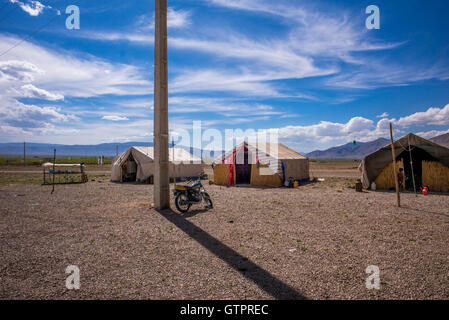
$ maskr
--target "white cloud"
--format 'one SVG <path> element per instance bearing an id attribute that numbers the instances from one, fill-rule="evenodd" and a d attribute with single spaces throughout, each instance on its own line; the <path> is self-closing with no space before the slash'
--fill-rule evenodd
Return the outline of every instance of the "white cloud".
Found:
<path id="1" fill-rule="evenodd" d="M 167 28 L 183 28 L 188 27 L 191 23 L 191 17 L 192 13 L 188 10 L 176 10 L 172 7 L 167 7 Z M 155 20 L 154 13 L 151 18 L 147 15 L 141 15 L 137 20 L 136 24 L 135 24 L 138 29 L 147 31 L 148 30 L 154 30 Z"/>
<path id="2" fill-rule="evenodd" d="M 376 124 L 372 120 L 361 117 L 353 117 L 348 122 L 344 123 L 321 121 L 319 123 L 305 126 L 289 126 L 267 129 L 267 132 L 278 132 L 280 141 L 283 141 L 299 150 L 306 151 L 327 148 L 354 140 L 365 142 L 370 141 L 382 137 L 388 137 L 389 133 L 389 122 L 393 124 L 394 133 L 396 138 L 407 133 L 412 132 L 412 126 L 419 125 L 425 126 L 434 125 L 449 125 L 449 104 L 442 108 L 429 108 L 427 111 L 414 113 L 408 116 L 402 117 L 398 120 L 385 118 L 380 119 Z M 425 138 L 429 138 L 449 132 L 449 130 L 446 129 L 442 130 L 432 130 L 415 133 Z"/>
<path id="3" fill-rule="evenodd" d="M 218 114 L 218 117 L 235 117 L 231 120 L 227 119 L 219 119 L 224 121 L 224 123 L 231 121 L 236 124 L 236 117 L 246 116 L 246 122 L 254 121 L 264 116 L 277 116 L 281 117 L 289 114 L 285 112 L 277 109 L 272 106 L 264 104 L 243 102 L 229 98 L 204 98 L 180 96 L 176 96 L 172 97 L 169 97 L 169 112 L 172 114 L 185 113 L 214 113 Z"/>
<path id="4" fill-rule="evenodd" d="M 4 82 L 7 81 L 11 81 L 32 82 L 35 78 L 36 75 L 41 75 L 45 73 L 33 64 L 27 61 L 10 60 L 8 61 L 0 61 L 0 81 Z"/>
<path id="5" fill-rule="evenodd" d="M 31 84 L 38 77 L 44 74 L 44 71 L 29 61 L 12 60 L 0 61 L 0 125 L 5 134 L 11 134 L 11 132 L 35 132 L 40 129 L 47 129 L 53 125 L 53 123 L 65 123 L 69 121 L 78 121 L 77 117 L 71 114 L 65 113 L 57 106 L 46 106 L 28 105 L 18 101 L 17 98 L 37 98 L 47 100 L 60 100 L 64 98 L 62 95 L 38 88 Z"/>
<path id="6" fill-rule="evenodd" d="M 169 48 L 201 53 L 208 56 L 203 68 L 192 67 L 188 69 L 170 68 L 169 93 L 228 92 L 240 97 L 286 97 L 311 98 L 300 94 L 288 84 L 272 80 L 297 79 L 312 77 L 327 76 L 326 85 L 334 87 L 357 88 L 369 89 L 389 85 L 405 85 L 410 82 L 434 78 L 444 79 L 448 74 L 445 68 L 393 65 L 373 58 L 369 61 L 365 60 L 361 51 L 386 50 L 396 47 L 402 43 L 380 43 L 367 34 L 357 23 L 342 10 L 331 13 L 298 3 L 258 1 L 254 0 L 236 1 L 212 0 L 213 4 L 280 17 L 279 22 L 286 26 L 288 31 L 274 35 L 253 33 L 250 37 L 232 27 L 224 26 L 222 31 L 212 25 L 197 31 L 194 36 L 180 37 L 180 30 L 173 31 L 174 37 L 169 36 Z M 54 101 L 72 97 L 92 97 L 106 94 L 127 96 L 152 93 L 153 89 L 151 81 L 152 69 L 145 72 L 134 66 L 108 62 L 93 56 L 48 49 L 29 42 L 25 42 L 0 60 L 0 89 L 2 93 L 0 111 L 4 119 L 0 119 L 0 126 L 9 132 L 22 129 L 19 125 L 26 125 L 27 132 L 61 132 L 60 139 L 69 137 L 67 129 L 59 127 L 58 123 L 69 123 L 68 119 L 76 119 L 72 112 L 53 106 L 47 107 L 19 105 L 16 112 L 9 113 L 8 108 L 16 108 L 17 99 L 31 97 Z M 447 111 L 435 108 L 399 119 L 388 119 L 388 114 L 384 113 L 377 122 L 361 117 L 354 117 L 343 123 L 324 121 L 309 126 L 293 126 L 281 128 L 285 138 L 319 145 L 352 139 L 351 135 L 358 135 L 357 139 L 371 139 L 388 133 L 388 124 L 390 120 L 400 129 L 406 129 L 410 125 L 428 124 L 441 125 L 447 124 Z M 288 117 L 293 115 L 267 105 L 215 98 L 199 98 L 170 96 L 170 112 L 176 115 L 192 113 L 213 112 L 218 115 L 215 120 L 208 121 L 208 125 L 229 123 L 229 117 L 233 118 L 231 123 L 245 123 L 257 120 L 268 120 L 270 116 Z M 78 114 L 95 115 L 96 122 L 85 126 L 76 124 L 80 140 L 85 139 L 89 144 L 95 132 L 90 126 L 102 126 L 102 134 L 97 139 L 112 139 L 120 134 L 130 139 L 147 133 L 151 120 L 140 122 L 126 120 L 145 117 L 145 111 L 139 116 L 143 108 L 152 108 L 152 101 L 143 99 L 116 103 L 134 109 L 123 114 L 121 109 L 111 110 L 107 107 L 91 110 L 82 105 Z M 128 41 L 145 45 L 153 45 L 155 37 L 150 30 L 153 26 L 153 21 L 144 17 L 138 23 L 142 28 L 132 32 L 77 32 L 72 35 L 108 41 Z M 192 22 L 192 12 L 169 8 L 169 28 L 187 28 Z M 8 48 L 19 40 L 15 37 L 0 35 L 0 50 Z M 176 126 L 185 126 L 192 119 L 176 118 Z M 100 119 L 112 121 L 106 127 Z M 343 69 L 342 63 L 352 67 Z M 19 122 L 21 117 L 28 122 Z M 38 121 L 32 122 L 34 116 Z"/>
<path id="7" fill-rule="evenodd" d="M 93 97 L 106 94 L 119 95 L 147 94 L 153 90 L 151 82 L 147 80 L 141 70 L 131 65 L 119 64 L 113 64 L 89 55 L 81 57 L 65 51 L 57 52 L 25 41 L 8 54 L 0 58 L 0 126 L 5 137 L 10 137 L 13 132 L 24 132 L 37 138 L 53 134 L 71 134 L 78 132 L 79 118 L 71 112 L 56 105 L 50 106 L 29 105 L 18 101 L 24 98 L 30 98 L 54 101 L 62 100 L 66 97 Z M 2 51 L 19 41 L 15 37 L 0 35 L 0 50 Z M 9 55 L 13 55 L 15 59 L 8 59 Z"/>
<path id="8" fill-rule="evenodd" d="M 212 67 L 200 70 L 185 70 L 175 77 L 171 88 L 173 92 L 184 91 L 188 88 L 198 91 L 230 91 L 234 93 L 263 96 L 282 96 L 290 94 L 280 92 L 279 84 L 269 83 L 268 81 L 288 79 L 296 79 L 334 74 L 338 69 L 333 66 L 318 67 L 315 63 L 313 58 L 297 54 L 293 49 L 289 47 L 290 43 L 282 40 L 277 41 L 256 41 L 247 39 L 242 35 L 235 34 L 222 41 L 208 40 L 197 40 L 178 38 L 169 38 L 169 45 L 176 49 L 201 51 L 225 58 L 233 59 L 235 67 L 222 70 Z M 300 96 L 307 99 L 306 95 Z"/>
<path id="9" fill-rule="evenodd" d="M 81 31 L 74 35 L 75 36 L 88 39 L 104 41 L 126 41 L 148 45 L 154 45 L 154 15 L 150 18 L 146 15 L 142 15 L 138 17 L 134 27 L 138 31 L 130 32 L 115 32 L 111 30 L 105 31 L 100 31 L 90 30 L 85 32 Z M 191 11 L 185 10 L 176 10 L 172 7 L 168 7 L 167 12 L 167 28 L 183 28 L 188 27 L 191 23 Z"/>
<path id="10" fill-rule="evenodd" d="M 328 76 L 319 82 L 331 88 L 346 88 L 366 90 L 382 87 L 406 85 L 418 81 L 432 79 L 449 80 L 449 69 L 444 60 L 436 60 L 429 63 L 411 64 L 403 61 L 392 63 L 384 58 L 362 55 L 366 52 L 391 50 L 405 43 L 386 43 L 378 40 L 364 28 L 360 28 L 363 19 L 352 16 L 350 12 L 338 8 L 331 12 L 324 7 L 314 3 L 294 3 L 286 1 L 244 0 L 208 0 L 208 4 L 269 15 L 279 18 L 280 22 L 288 26 L 288 31 L 274 36 L 253 34 L 249 37 L 230 26 L 199 25 L 197 35 L 193 37 L 168 36 L 169 47 L 178 50 L 198 51 L 209 54 L 213 58 L 226 59 L 232 62 L 223 70 L 218 67 L 210 67 L 206 69 L 181 70 L 180 74 L 175 75 L 176 92 L 187 89 L 180 86 L 187 74 L 197 80 L 190 82 L 197 90 L 230 92 L 241 95 L 248 88 L 250 95 L 259 95 L 267 89 L 267 95 L 274 94 L 278 97 L 289 95 L 296 90 L 290 87 L 268 82 L 274 80 L 295 79 Z M 75 33 L 76 36 L 105 41 L 128 41 L 145 45 L 154 45 L 154 35 L 147 32 L 154 26 L 154 17 L 150 19 L 144 15 L 138 19 L 136 32 L 98 32 L 92 31 Z M 191 12 L 168 8 L 168 23 L 173 27 L 184 27 L 191 24 Z M 220 78 L 222 72 L 225 76 L 235 80 L 242 76 L 251 80 L 247 81 L 241 80 L 237 86 Z M 205 81 L 200 80 L 205 75 Z M 241 84 L 242 90 L 238 90 Z"/>
<path id="11" fill-rule="evenodd" d="M 369 90 L 384 87 L 401 86 L 405 86 L 415 82 L 433 79 L 437 79 L 443 81 L 449 79 L 449 68 L 442 60 L 426 64 L 414 64 L 412 69 L 410 66 L 399 63 L 388 63 L 384 61 L 377 61 L 375 58 L 364 62 L 359 69 L 338 74 L 326 80 L 325 83 L 327 86 L 339 88 L 362 89 Z"/>
<path id="12" fill-rule="evenodd" d="M 322 121 L 316 124 L 305 126 L 285 126 L 287 127 L 269 129 L 269 132 L 273 132 L 278 129 L 279 137 L 280 139 L 301 138 L 313 139 L 321 142 L 350 137 L 352 135 L 358 135 L 366 133 L 373 129 L 374 125 L 372 120 L 366 119 L 362 117 L 353 117 L 346 123 L 338 123 L 326 121 Z"/>
<path id="13" fill-rule="evenodd" d="M 39 1 L 29 0 L 24 0 L 27 2 L 23 2 L 18 0 L 10 0 L 10 2 L 19 5 L 21 9 L 27 13 L 31 16 L 37 16 L 42 13 L 45 8 L 50 8 L 52 7 L 47 7 L 40 2 Z"/>
<path id="14" fill-rule="evenodd" d="M 362 117 L 354 117 L 346 124 L 344 128 L 344 132 L 351 133 L 356 132 L 354 133 L 362 132 L 366 130 L 369 130 L 373 125 L 373 121 Z"/>
<path id="15" fill-rule="evenodd" d="M 405 117 L 401 117 L 400 119 L 396 121 L 396 124 L 402 127 L 407 127 L 413 125 L 449 125 L 449 103 L 445 107 L 441 108 L 436 108 L 432 107 L 427 110 L 423 112 L 417 112 L 411 115 Z"/>
<path id="16" fill-rule="evenodd" d="M 262 96 L 278 96 L 279 92 L 268 83 L 260 82 L 261 78 L 252 74 L 236 73 L 230 72 L 226 70 L 221 70 L 205 69 L 200 71 L 190 70 L 185 70 L 179 75 L 175 77 L 169 86 L 170 93 L 189 92 L 202 92 L 206 91 L 227 92 L 231 92 L 240 93 L 245 95 Z"/>
<path id="17" fill-rule="evenodd" d="M 27 105 L 14 100 L 9 102 L 8 107 L 0 107 L 0 114 L 1 116 L 0 125 L 14 126 L 25 129 L 30 128 L 34 128 L 45 127 L 46 124 L 53 123 L 57 123 L 73 121 L 78 121 L 77 117 L 73 115 L 63 113 L 60 108 L 53 106 L 45 106 Z"/>
<path id="18" fill-rule="evenodd" d="M 245 61 L 245 68 L 259 74 L 257 77 L 263 80 L 269 80 L 310 77 L 328 75 L 338 71 L 334 68 L 320 68 L 315 65 L 313 58 L 299 54 L 290 46 L 293 42 L 285 42 L 284 40 L 260 41 L 251 40 L 240 34 L 235 34 L 221 41 L 209 40 L 197 40 L 178 38 L 173 38 L 169 39 L 169 43 L 172 47 L 180 49 L 187 49 L 206 52 L 219 56 L 241 60 Z M 258 72 L 255 70 L 262 70 Z M 250 64 L 246 63 L 253 62 Z"/>
<path id="19" fill-rule="evenodd" d="M 64 96 L 60 94 L 54 93 L 49 92 L 43 89 L 38 88 L 31 84 L 26 84 L 21 87 L 21 92 L 23 97 L 32 98 L 36 98 L 55 101 L 56 100 L 63 100 Z"/>
<path id="20" fill-rule="evenodd" d="M 385 112 L 380 115 L 375 116 L 378 118 L 385 118 L 389 116 L 390 115 L 386 112 Z"/>
<path id="21" fill-rule="evenodd" d="M 87 39 L 102 41 L 126 41 L 148 45 L 154 45 L 154 34 L 148 34 L 148 32 L 137 33 L 121 32 L 116 32 L 112 31 L 104 32 L 92 30 L 88 31 L 81 31 L 77 32 L 74 36 Z"/>
<path id="22" fill-rule="evenodd" d="M 102 118 L 103 120 L 118 121 L 126 121 L 130 120 L 126 117 L 123 117 L 115 115 L 106 115 L 108 116 L 103 116 Z"/>
<path id="23" fill-rule="evenodd" d="M 422 137 L 428 139 L 438 136 L 448 133 L 449 133 L 449 130 L 431 130 L 429 131 L 419 132 L 415 134 Z"/>
<path id="24" fill-rule="evenodd" d="M 185 50 L 198 51 L 207 53 L 236 61 L 235 67 L 223 69 L 213 68 L 175 70 L 174 80 L 169 83 L 169 92 L 208 91 L 233 92 L 241 94 L 247 92 L 251 95 L 276 96 L 287 95 L 291 97 L 293 95 L 282 93 L 267 81 L 330 75 L 338 71 L 335 66 L 321 67 L 316 66 L 313 58 L 300 55 L 294 52 L 284 40 L 266 41 L 261 42 L 248 39 L 243 35 L 235 33 L 222 40 L 210 40 L 190 39 L 175 37 L 168 37 L 168 47 L 179 50 Z M 77 34 L 77 36 L 104 41 L 129 41 L 147 45 L 153 45 L 155 36 L 144 33 L 101 33 L 93 31 Z M 308 95 L 295 93 L 298 99 L 308 99 Z"/>
<path id="25" fill-rule="evenodd" d="M 176 10 L 172 7 L 168 7 L 167 14 L 167 27 L 170 28 L 180 28 L 185 27 L 191 24 L 191 12 L 187 10 Z"/>
<path id="26" fill-rule="evenodd" d="M 393 63 L 385 58 L 365 57 L 360 53 L 370 51 L 390 50 L 402 45 L 407 42 L 387 43 L 381 42 L 368 34 L 367 29 L 359 27 L 363 21 L 359 18 L 352 16 L 350 12 L 339 9 L 331 12 L 324 7 L 312 2 L 298 4 L 286 1 L 246 0 L 204 0 L 212 4 L 238 10 L 243 10 L 281 17 L 283 22 L 289 25 L 290 31 L 287 39 L 281 39 L 287 48 L 297 55 L 312 58 L 315 65 L 330 60 L 331 64 L 327 66 L 327 70 L 333 70 L 335 75 L 323 82 L 326 86 L 368 90 L 381 87 L 400 86 L 419 81 L 433 79 L 445 80 L 449 79 L 449 69 L 445 58 L 437 59 L 426 64 L 425 62 L 419 63 L 403 60 L 398 63 Z M 348 65 L 344 68 L 335 70 L 336 66 L 343 62 Z"/>
<path id="27" fill-rule="evenodd" d="M 303 22 L 306 15 L 305 9 L 299 7 L 281 4 L 281 1 L 276 2 L 276 5 L 266 1 L 252 0 L 204 0 L 216 5 L 230 8 L 235 9 L 243 10 L 260 12 L 268 14 L 275 15 L 295 20 L 299 22 Z"/>
<path id="28" fill-rule="evenodd" d="M 348 12 L 341 10 L 331 13 L 311 5 L 276 2 L 250 0 L 246 1 L 236 1 L 213 0 L 208 3 L 235 9 L 251 11 L 277 16 L 288 25 L 289 30 L 274 37 L 254 34 L 249 37 L 227 26 L 212 26 L 202 27 L 195 37 L 169 36 L 169 48 L 207 53 L 213 58 L 226 59 L 233 62 L 224 70 L 217 67 L 183 70 L 174 76 L 175 87 L 170 86 L 172 92 L 187 91 L 187 85 L 182 85 L 186 80 L 197 91 L 225 91 L 241 95 L 247 90 L 251 96 L 258 95 L 291 96 L 294 89 L 267 81 L 314 77 L 333 76 L 321 81 L 329 87 L 341 87 L 357 89 L 371 89 L 379 87 L 403 85 L 411 82 L 435 78 L 442 79 L 449 76 L 449 69 L 432 66 L 416 67 L 411 68 L 403 65 L 395 66 L 372 57 L 368 60 L 360 56 L 361 52 L 392 49 L 404 43 L 383 43 L 374 39 L 360 25 L 358 20 L 351 17 Z M 137 32 L 85 32 L 74 35 L 106 41 L 129 41 L 146 45 L 153 45 L 155 37 L 147 32 L 154 24 L 153 19 L 149 24 L 147 16 L 141 16 L 137 24 Z M 168 13 L 172 26 L 185 26 L 190 24 L 191 12 L 170 9 Z M 342 64 L 349 64 L 352 68 L 342 68 Z M 300 98 L 308 98 L 302 94 Z M 226 81 L 225 77 L 233 81 Z"/>
<path id="29" fill-rule="evenodd" d="M 3 137 L 6 138 L 6 136 L 21 137 L 25 135 L 31 134 L 31 132 L 30 132 L 18 127 L 6 125 L 0 125 L 0 132 Z"/>
<path id="30" fill-rule="evenodd" d="M 72 53 L 61 50 L 57 52 L 25 41 L 0 59 L 0 76 L 4 75 L 13 80 L 31 82 L 37 87 L 50 91 L 54 91 L 65 96 L 89 97 L 107 94 L 123 95 L 146 94 L 153 91 L 152 82 L 147 80 L 142 70 L 135 66 L 123 64 L 113 64 L 88 54 L 83 57 L 76 56 Z M 19 39 L 10 36 L 0 35 L 0 50 L 3 51 L 15 44 Z M 8 55 L 14 55 L 14 60 L 8 59 Z"/>

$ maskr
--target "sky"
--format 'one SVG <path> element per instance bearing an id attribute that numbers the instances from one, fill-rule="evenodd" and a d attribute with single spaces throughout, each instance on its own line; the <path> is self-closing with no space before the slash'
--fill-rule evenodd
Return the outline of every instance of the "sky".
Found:
<path id="1" fill-rule="evenodd" d="M 427 138 L 449 132 L 449 21 L 446 16 L 449 9 L 449 1 L 383 0 L 296 1 L 272 0 L 168 0 L 169 127 L 173 135 L 192 131 L 193 121 L 201 121 L 201 130 L 217 130 L 223 134 L 227 129 L 247 131 L 278 132 L 279 141 L 300 152 L 307 152 L 356 141 L 367 141 L 389 136 L 388 123 L 392 123 L 396 137 L 412 132 Z M 128 141 L 149 142 L 153 141 L 154 0 L 141 1 L 59 0 L 0 0 L 0 142 L 34 142 L 68 144 L 91 144 Z M 69 5 L 78 5 L 80 12 L 80 29 L 67 29 L 66 20 L 71 14 L 65 12 Z M 367 29 L 365 21 L 371 15 L 365 11 L 370 4 L 379 7 L 380 29 Z M 214 141 L 208 147 L 220 149 L 222 144 Z"/>

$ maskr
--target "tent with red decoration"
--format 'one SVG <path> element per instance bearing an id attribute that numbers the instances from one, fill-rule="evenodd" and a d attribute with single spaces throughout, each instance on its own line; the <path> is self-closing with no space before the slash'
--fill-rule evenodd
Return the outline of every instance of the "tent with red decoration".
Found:
<path id="1" fill-rule="evenodd" d="M 259 143 L 243 142 L 214 160 L 214 183 L 220 185 L 242 185 L 265 186 L 282 186 L 286 180 L 291 179 L 304 182 L 309 180 L 309 159 L 295 151 L 280 143 Z"/>

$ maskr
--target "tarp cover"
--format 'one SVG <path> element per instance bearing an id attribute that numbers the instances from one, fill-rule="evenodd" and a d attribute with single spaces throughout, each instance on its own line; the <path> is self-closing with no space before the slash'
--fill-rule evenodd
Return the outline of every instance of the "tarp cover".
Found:
<path id="1" fill-rule="evenodd" d="M 368 189 L 372 183 L 387 165 L 393 161 L 392 157 L 391 144 L 389 144 L 366 156 L 362 161 L 358 169 L 362 172 L 362 183 L 364 188 Z M 425 139 L 410 133 L 394 142 L 396 157 L 398 157 L 402 152 L 407 151 L 409 146 L 419 148 L 425 151 L 444 165 L 449 167 L 449 149 Z"/>
<path id="2" fill-rule="evenodd" d="M 86 166 L 83 164 L 55 164 L 47 162 L 42 165 L 44 167 L 54 167 L 52 166 L 59 167 L 77 167 Z"/>
<path id="3" fill-rule="evenodd" d="M 115 158 L 112 163 L 111 176 L 111 181 L 121 181 L 122 171 L 122 166 L 129 158 L 131 154 L 137 164 L 136 180 L 144 180 L 154 174 L 154 147 L 140 147 L 136 146 L 130 148 Z M 199 176 L 202 172 L 203 169 L 201 159 L 193 155 L 184 149 L 180 148 L 169 148 L 169 157 L 170 161 L 169 172 L 170 177 L 192 177 Z M 174 153 L 174 161 L 175 165 L 173 165 L 173 151 Z"/>

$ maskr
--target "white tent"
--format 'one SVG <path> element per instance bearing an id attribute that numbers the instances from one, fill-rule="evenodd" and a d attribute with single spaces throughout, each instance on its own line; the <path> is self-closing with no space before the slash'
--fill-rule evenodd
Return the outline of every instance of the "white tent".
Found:
<path id="1" fill-rule="evenodd" d="M 136 181 L 144 181 L 154 174 L 154 147 L 141 147 L 135 146 L 130 148 L 115 158 L 112 163 L 111 176 L 111 181 L 119 182 L 123 181 L 124 174 L 129 174 L 133 177 L 135 176 Z M 172 179 L 175 175 L 177 178 L 186 177 L 197 177 L 202 173 L 203 169 L 201 159 L 193 155 L 184 149 L 180 148 L 174 148 L 174 165 L 173 162 L 173 148 L 169 148 L 169 155 L 170 162 L 169 169 L 169 174 Z"/>

